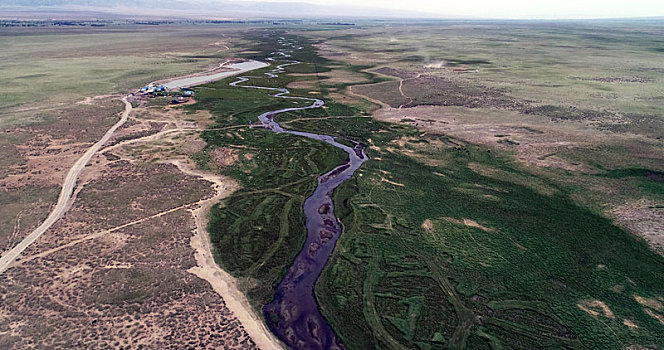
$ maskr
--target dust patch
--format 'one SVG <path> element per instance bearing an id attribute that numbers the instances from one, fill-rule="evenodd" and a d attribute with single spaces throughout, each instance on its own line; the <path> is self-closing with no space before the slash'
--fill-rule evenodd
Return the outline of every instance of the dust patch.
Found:
<path id="1" fill-rule="evenodd" d="M 184 137 L 179 147 L 180 151 L 185 154 L 192 155 L 202 151 L 206 148 L 207 144 L 204 140 L 203 141 L 197 133 L 193 135 L 188 135 Z"/>
<path id="2" fill-rule="evenodd" d="M 80 105 L 82 104 L 89 105 L 94 104 L 97 100 L 110 98 L 113 99 L 119 99 L 123 96 L 120 95 L 108 94 L 104 95 L 92 96 L 85 97 L 85 99 L 75 103 Z"/>
<path id="3" fill-rule="evenodd" d="M 134 109 L 133 119 L 147 121 L 167 122 L 173 124 L 179 128 L 194 128 L 203 129 L 214 123 L 214 116 L 207 110 L 198 110 L 192 113 L 182 108 L 172 108 L 168 106 L 163 107 L 142 107 Z"/>

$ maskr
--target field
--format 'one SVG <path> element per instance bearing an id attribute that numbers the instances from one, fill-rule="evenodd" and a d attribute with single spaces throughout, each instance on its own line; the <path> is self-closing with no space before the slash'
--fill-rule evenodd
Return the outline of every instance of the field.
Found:
<path id="1" fill-rule="evenodd" d="M 554 23 L 510 23 L 474 22 L 467 23 L 452 21 L 427 25 L 394 24 L 387 29 L 383 27 L 363 27 L 333 32 L 317 31 L 307 35 L 321 39 L 319 47 L 323 56 L 357 64 L 370 64 L 378 68 L 384 65 L 392 69 L 403 69 L 416 74 L 429 74 L 479 87 L 486 86 L 523 100 L 539 104 L 633 113 L 658 115 L 662 113 L 661 98 L 664 67 L 661 60 L 662 34 L 663 28 L 661 22 L 632 21 L 618 22 L 573 22 L 562 25 Z"/>
<path id="2" fill-rule="evenodd" d="M 44 120 L 50 110 L 68 103 L 81 101 L 86 97 L 124 92 L 128 89 L 134 89 L 148 82 L 201 71 L 219 64 L 239 51 L 242 40 L 238 37 L 230 38 L 226 33 L 237 32 L 237 28 L 183 26 L 179 27 L 123 26 L 105 29 L 71 29 L 67 28 L 5 29 L 0 30 L 0 42 L 5 49 L 0 55 L 2 62 L 0 68 L 3 72 L 1 94 L 0 111 L 3 116 L 0 126 Z"/>

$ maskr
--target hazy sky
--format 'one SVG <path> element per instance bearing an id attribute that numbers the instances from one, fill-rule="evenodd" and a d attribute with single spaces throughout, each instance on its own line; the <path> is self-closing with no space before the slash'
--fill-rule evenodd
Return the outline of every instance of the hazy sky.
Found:
<path id="1" fill-rule="evenodd" d="M 598 18 L 660 16 L 664 16 L 664 0 L 260 0 L 264 1 L 276 1 L 305 2 L 323 5 L 343 5 L 377 7 L 382 8 L 411 10 L 421 12 L 429 12 L 444 15 L 455 15 L 477 17 L 504 18 Z"/>

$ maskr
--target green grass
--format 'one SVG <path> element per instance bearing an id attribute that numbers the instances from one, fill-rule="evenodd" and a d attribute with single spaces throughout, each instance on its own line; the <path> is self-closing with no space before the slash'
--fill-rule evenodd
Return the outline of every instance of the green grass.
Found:
<path id="1" fill-rule="evenodd" d="M 647 169 L 641 168 L 625 168 L 623 169 L 616 169 L 609 171 L 602 175 L 611 178 L 615 178 L 638 177 L 650 177 L 648 176 L 656 177 L 660 177 L 664 176 L 664 172 Z"/>
<path id="2" fill-rule="evenodd" d="M 429 160 L 439 158 L 449 162 L 449 152 L 453 152 L 452 163 L 443 167 L 428 166 L 410 157 L 388 152 L 374 152 L 381 160 L 368 162 L 351 181 L 344 184 L 336 193 L 337 212 L 343 219 L 344 233 L 332 259 L 317 286 L 317 295 L 324 312 L 349 349 L 388 348 L 392 339 L 406 348 L 443 348 L 460 346 L 471 338 L 473 344 L 497 342 L 508 348 L 515 347 L 535 348 L 540 344 L 548 344 L 549 348 L 560 347 L 618 349 L 624 344 L 662 345 L 657 336 L 661 326 L 656 320 L 645 314 L 632 298 L 632 294 L 656 296 L 663 282 L 664 259 L 650 251 L 645 244 L 612 225 L 610 221 L 576 205 L 566 194 L 546 196 L 506 178 L 500 180 L 479 175 L 467 166 L 471 163 L 503 170 L 518 176 L 520 172 L 505 158 L 489 155 L 483 150 L 467 153 L 429 149 L 422 155 Z M 606 302 L 617 316 L 616 320 L 606 319 L 600 322 L 575 306 L 582 299 L 596 299 Z M 448 221 L 447 217 L 460 220 L 467 217 L 493 229 L 489 232 Z M 634 320 L 641 328 L 637 336 L 620 322 L 624 318 Z M 437 310 L 422 314 L 413 312 L 412 299 L 426 305 L 416 310 Z M 434 230 L 430 233 L 420 226 L 427 218 L 434 222 Z M 379 181 L 388 171 L 390 180 L 405 185 L 400 187 Z M 481 188 L 478 194 L 470 196 L 459 188 L 477 188 Z M 627 288 L 619 293 L 612 291 L 611 287 L 619 284 Z M 484 194 L 498 197 L 500 201 L 488 201 Z M 406 327 L 414 316 L 417 327 Z M 482 317 L 485 327 L 478 327 L 477 317 Z M 454 336 L 465 329 L 468 338 Z M 460 322 L 459 315 L 465 315 L 467 323 Z"/>
<path id="3" fill-rule="evenodd" d="M 661 298 L 664 272 L 664 259 L 605 218 L 577 204 L 572 198 L 577 188 L 529 173 L 502 153 L 442 136 L 422 134 L 414 128 L 380 122 L 363 117 L 364 110 L 356 106 L 347 106 L 328 100 L 328 108 L 278 116 L 289 128 L 324 133 L 354 139 L 369 145 L 371 158 L 354 176 L 335 191 L 335 212 L 342 221 L 344 232 L 314 292 L 326 317 L 348 349 L 438 349 L 565 348 L 622 349 L 635 344 L 648 347 L 661 347 L 661 325 L 634 300 L 633 295 Z M 210 230 L 218 262 L 241 280 L 255 308 L 270 300 L 276 284 L 300 248 L 305 234 L 300 206 L 315 184 L 315 177 L 345 159 L 339 151 L 321 143 L 243 126 L 264 111 L 281 107 L 285 102 L 266 97 L 268 93 L 226 88 L 229 80 L 199 88 L 200 107 L 212 110 L 218 126 L 232 129 L 207 131 L 203 135 L 210 147 L 236 147 L 240 160 L 225 171 L 243 184 L 243 188 L 211 211 Z M 615 313 L 615 319 L 591 316 L 576 305 L 585 300 L 601 300 Z M 264 77 L 251 84 L 285 84 L 297 78 L 284 76 L 271 82 Z M 444 138 L 457 147 L 433 147 L 430 141 L 436 137 Z M 269 52 L 274 49 L 264 37 L 257 47 Z M 634 332 L 621 322 L 628 318 L 640 327 Z M 611 176 L 638 176 L 642 172 L 631 170 Z M 473 220 L 487 229 L 464 225 L 463 219 Z M 394 141 L 406 136 L 413 140 L 400 146 Z M 306 53 L 319 67 L 329 64 Z M 431 229 L 422 227 L 426 219 L 431 221 Z M 210 161 L 204 153 L 198 162 Z"/>
<path id="4" fill-rule="evenodd" d="M 612 179 L 628 179 L 630 184 L 637 187 L 640 191 L 633 191 L 639 195 L 642 191 L 653 197 L 662 198 L 664 195 L 664 172 L 642 168 L 623 168 L 621 169 L 615 169 L 600 175 Z"/>
<path id="5" fill-rule="evenodd" d="M 240 181 L 244 188 L 223 201 L 223 205 L 214 207 L 210 214 L 211 219 L 209 228 L 215 249 L 217 261 L 228 271 L 236 276 L 251 281 L 247 292 L 250 300 L 258 307 L 270 301 L 284 270 L 300 250 L 306 236 L 302 207 L 304 199 L 314 191 L 317 176 L 342 162 L 347 155 L 330 146 L 291 135 L 275 134 L 265 130 L 249 129 L 237 133 L 244 138 L 244 142 L 230 141 L 217 137 L 211 131 L 204 137 L 215 146 L 220 145 L 246 146 L 250 148 L 241 151 L 240 161 L 228 169 L 227 173 Z M 245 155 L 251 153 L 255 156 L 249 161 Z"/>
<path id="6" fill-rule="evenodd" d="M 240 278 L 251 303 L 258 309 L 271 300 L 275 289 L 290 263 L 299 252 L 306 237 L 302 208 L 303 202 L 314 190 L 319 175 L 330 170 L 348 158 L 345 152 L 325 143 L 287 134 L 276 134 L 265 129 L 245 127 L 257 121 L 257 116 L 267 111 L 288 107 L 309 105 L 310 102 L 287 100 L 270 97 L 273 92 L 229 86 L 237 78 L 230 78 L 195 89 L 198 103 L 189 109 L 209 109 L 215 117 L 216 123 L 211 127 L 225 129 L 205 131 L 202 135 L 209 147 L 194 158 L 204 168 L 210 161 L 209 151 L 217 147 L 232 147 L 239 151 L 239 161 L 223 171 L 239 181 L 243 188 L 211 210 L 209 228 L 217 262 L 229 272 Z M 267 68 L 250 73 L 257 77 L 245 84 L 281 87 L 298 78 L 285 75 L 275 79 L 264 77 Z M 339 108 L 333 105 L 329 110 L 306 111 L 277 116 L 278 121 L 303 117 L 328 116 Z M 275 47 L 267 45 L 263 50 L 274 51 Z"/>

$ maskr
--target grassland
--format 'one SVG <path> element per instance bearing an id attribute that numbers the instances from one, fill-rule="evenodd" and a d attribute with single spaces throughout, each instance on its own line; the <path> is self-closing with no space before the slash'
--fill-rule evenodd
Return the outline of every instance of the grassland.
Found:
<path id="1" fill-rule="evenodd" d="M 377 111 L 377 119 L 408 124 L 430 133 L 441 133 L 472 143 L 511 153 L 533 173 L 557 183 L 564 183 L 575 189 L 571 194 L 576 202 L 603 216 L 607 216 L 636 235 L 646 237 L 654 248 L 662 252 L 664 221 L 657 208 L 663 200 L 656 177 L 630 177 L 600 181 L 593 176 L 620 169 L 641 168 L 656 172 L 663 171 L 664 112 L 659 101 L 662 90 L 662 63 L 659 51 L 651 49 L 661 46 L 661 21 L 594 21 L 561 23 L 533 22 L 507 23 L 451 21 L 426 25 L 392 25 L 386 29 L 369 26 L 333 32 L 302 32 L 306 36 L 320 40 L 317 46 L 324 57 L 354 64 L 374 64 L 372 71 L 390 79 L 378 84 L 354 86 L 352 91 L 394 108 Z M 643 220 L 643 225 L 635 225 L 637 216 Z"/>
<path id="2" fill-rule="evenodd" d="M 318 176 L 343 162 L 346 157 L 345 153 L 329 145 L 291 135 L 273 133 L 265 129 L 248 127 L 263 112 L 280 108 L 309 104 L 298 101 L 279 100 L 269 96 L 269 92 L 265 91 L 232 87 L 228 85 L 235 77 L 196 88 L 198 104 L 188 107 L 192 110 L 207 109 L 215 116 L 215 124 L 210 126 L 213 130 L 203 132 L 202 137 L 209 146 L 194 157 L 201 167 L 209 167 L 215 149 L 225 148 L 237 153 L 237 161 L 220 171 L 239 180 L 243 188 L 212 209 L 209 229 L 216 253 L 216 257 L 221 266 L 242 280 L 251 302 L 259 309 L 270 300 L 285 270 L 300 250 L 306 236 L 302 207 L 304 199 L 313 192 Z M 331 103 L 326 110 L 288 114 L 278 117 L 285 121 L 299 118 L 341 116 L 357 112 L 354 107 Z M 251 85 L 282 87 L 296 80 L 311 80 L 311 77 L 284 75 L 278 78 L 262 78 L 265 69 L 252 72 Z M 270 39 L 260 39 L 257 49 L 266 54 L 276 50 L 277 33 L 268 32 Z M 287 67 L 288 72 L 298 74 L 315 72 L 320 62 L 310 61 L 300 66 Z M 313 49 L 310 45 L 297 58 L 305 59 L 312 54 Z M 321 67 L 319 71 L 328 70 Z"/>
<path id="3" fill-rule="evenodd" d="M 511 152 L 486 146 L 406 125 L 380 122 L 366 117 L 368 103 L 354 100 L 340 104 L 349 83 L 335 86 L 327 78 L 335 68 L 366 76 L 368 83 L 385 84 L 387 78 L 368 74 L 364 65 L 330 60 L 344 56 L 327 55 L 328 59 L 311 56 L 301 58 L 315 75 L 309 75 L 315 93 L 325 98 L 331 109 L 279 116 L 281 122 L 293 129 L 320 132 L 359 140 L 369 146 L 371 160 L 335 193 L 336 213 L 343 221 L 344 233 L 315 291 L 323 312 L 348 349 L 571 348 L 622 349 L 632 346 L 661 347 L 660 325 L 664 260 L 642 240 L 636 239 L 581 199 L 591 195 L 579 190 L 578 175 L 565 176 L 559 170 L 529 168 L 514 159 Z M 257 307 L 270 296 L 269 283 L 274 284 L 300 245 L 288 247 L 282 243 L 303 241 L 302 218 L 293 214 L 302 199 L 312 187 L 267 196 L 290 182 L 281 175 L 299 173 L 300 180 L 315 177 L 314 167 L 305 168 L 300 149 L 289 150 L 293 141 L 286 137 L 276 146 L 273 136 L 260 129 L 245 129 L 257 107 L 272 109 L 276 102 L 242 90 L 224 94 L 226 81 L 199 89 L 199 96 L 221 96 L 225 101 L 203 99 L 200 106 L 214 110 L 219 127 L 237 126 L 236 131 L 209 131 L 204 136 L 213 147 L 239 146 L 239 161 L 225 171 L 243 182 L 245 189 L 213 210 L 211 226 L 220 264 L 247 281 L 247 291 Z M 385 44 L 369 27 L 346 37 L 336 37 L 339 31 L 306 33 L 321 40 L 317 44 L 323 54 L 334 50 L 323 40 L 344 41 L 352 55 L 375 58 Z M 648 189 L 637 195 L 657 194 L 659 170 L 605 170 L 587 176 L 600 181 L 617 178 L 648 182 Z M 301 70 L 277 79 L 254 82 L 263 85 L 283 86 L 303 78 Z M 487 59 L 466 57 L 450 60 L 459 65 L 486 64 Z M 310 157 L 318 172 L 332 165 L 325 158 Z M 462 98 L 472 97 L 473 81 L 464 81 L 471 90 L 457 90 Z M 395 48 L 377 63 L 386 62 L 403 51 Z M 545 104 L 562 104 L 566 100 L 554 94 Z M 322 145 L 308 144 L 312 152 L 321 156 Z M 497 90 L 514 98 L 516 89 Z M 246 96 L 253 102 L 240 105 L 241 96 Z M 489 78 L 482 86 L 500 84 Z M 312 90 L 295 90 L 295 94 L 309 94 Z M 588 100 L 577 100 L 590 110 Z M 395 69 L 404 69 L 396 59 Z M 261 50 L 270 52 L 268 43 Z"/>
<path id="4" fill-rule="evenodd" d="M 106 130 L 117 121 L 117 113 L 123 108 L 119 98 L 121 94 L 151 81 L 167 77 L 200 71 L 217 65 L 243 49 L 243 40 L 238 36 L 230 37 L 230 32 L 237 34 L 246 29 L 218 26 L 147 26 L 128 25 L 109 28 L 0 28 L 0 43 L 3 49 L 0 55 L 0 95 L 0 132 L 3 136 L 0 141 L 0 213 L 0 247 L 6 248 L 20 240 L 46 217 L 50 203 L 54 201 L 65 174 L 83 149 L 99 139 Z"/>
<path id="5" fill-rule="evenodd" d="M 121 92 L 138 87 L 150 81 L 197 72 L 218 64 L 242 50 L 242 39 L 223 35 L 232 32 L 238 35 L 238 29 L 219 26 L 171 26 L 157 28 L 148 26 L 127 26 L 114 28 L 96 29 L 40 28 L 34 29 L 0 29 L 0 44 L 4 48 L 0 56 L 0 68 L 3 72 L 0 90 L 3 98 L 0 102 L 1 126 L 42 120 L 39 116 L 41 110 L 51 110 L 55 106 L 82 100 L 86 97 Z"/>
<path id="6" fill-rule="evenodd" d="M 662 325 L 644 312 L 632 295 L 646 295 L 657 298 L 662 281 L 662 258 L 605 219 L 573 203 L 564 187 L 552 195 L 544 195 L 514 180 L 528 181 L 529 174 L 522 172 L 507 159 L 463 143 L 464 152 L 416 139 L 400 147 L 393 142 L 375 142 L 372 158 L 381 160 L 369 162 L 354 179 L 336 193 L 337 213 L 342 215 L 345 230 L 334 258 L 319 283 L 317 292 L 326 314 L 350 348 L 390 347 L 419 348 L 481 348 L 493 343 L 509 348 L 580 348 L 620 348 L 634 343 L 649 346 L 659 346 L 658 334 Z M 615 317 L 593 317 L 576 306 L 585 300 L 600 300 L 608 305 Z M 621 324 L 624 319 L 632 320 L 641 327 L 637 332 Z"/>
<path id="7" fill-rule="evenodd" d="M 661 99 L 664 68 L 661 58 L 662 34 L 663 28 L 661 22 L 614 22 L 528 23 L 460 22 L 451 21 L 426 25 L 394 24 L 388 28 L 367 26 L 333 32 L 317 31 L 305 34 L 321 41 L 320 49 L 324 56 L 356 64 L 386 65 L 421 73 L 430 73 L 507 91 L 512 96 L 535 102 L 546 102 L 565 107 L 572 106 L 650 115 L 663 113 Z"/>
<path id="8" fill-rule="evenodd" d="M 659 25 L 517 24 L 478 22 L 394 25 L 369 25 L 340 30 L 285 30 L 259 29 L 232 37 L 244 46 L 233 53 L 260 60 L 276 49 L 279 36 L 295 37 L 304 47 L 294 58 L 303 61 L 274 80 L 261 75 L 267 70 L 252 72 L 251 84 L 280 87 L 293 86 L 293 95 L 324 97 L 327 108 L 279 115 L 279 122 L 292 129 L 319 132 L 366 143 L 371 160 L 335 192 L 336 213 L 343 223 L 344 232 L 315 290 L 323 313 L 348 349 L 559 349 L 621 349 L 662 348 L 664 259 L 605 212 L 619 203 L 632 209 L 636 200 L 653 214 L 663 207 L 659 97 L 663 78 Z M 215 120 L 201 136 L 206 143 L 191 156 L 201 168 L 232 176 L 243 188 L 212 209 L 209 228 L 217 262 L 240 280 L 253 306 L 258 309 L 272 298 L 273 290 L 305 239 L 302 202 L 313 190 L 317 176 L 344 160 L 344 154 L 325 144 L 249 126 L 263 112 L 302 103 L 275 99 L 264 91 L 229 87 L 230 79 L 196 88 L 197 104 L 185 107 L 193 121 L 210 111 Z M 85 272 L 75 279 L 84 289 L 96 284 L 99 294 L 93 299 L 75 297 L 79 292 L 68 288 L 67 300 L 86 305 L 103 305 L 123 319 L 127 310 L 147 310 L 141 302 L 161 301 L 158 291 L 188 298 L 203 287 L 174 280 L 169 271 L 192 265 L 176 242 L 185 240 L 172 230 L 172 222 L 187 223 L 176 211 L 157 228 L 147 225 L 109 240 L 113 248 L 100 259 L 123 261 L 120 257 L 160 257 L 126 271 Z M 173 37 L 179 54 L 167 54 L 168 46 L 151 46 L 159 53 L 145 60 L 136 48 L 155 35 L 163 42 L 172 36 L 150 30 L 139 37 L 117 32 L 109 50 L 136 57 L 144 79 L 181 69 L 181 73 L 227 56 L 214 44 L 206 54 L 187 53 L 185 42 L 218 42 L 218 28 L 191 32 L 184 28 Z M 129 171 L 96 182 L 81 194 L 85 204 L 74 212 L 98 226 L 96 214 L 112 226 L 122 224 L 126 218 L 100 213 L 117 198 L 135 219 L 145 214 L 132 200 Z M 525 148 L 538 139 L 561 143 L 555 150 L 563 166 L 525 162 L 519 157 L 534 150 Z M 134 77 L 116 76 L 125 61 L 112 59 L 101 90 L 129 87 Z M 150 183 L 172 183 L 182 204 L 196 200 L 174 177 L 164 174 Z M 65 250 L 33 263 L 66 267 L 75 251 Z M 66 101 L 69 81 L 49 92 L 42 102 Z M 25 137 L 22 129 L 13 128 L 14 142 L 3 142 L 1 150 L 9 155 Z M 42 280 L 25 269 L 20 288 L 25 290 Z M 18 117 L 24 102 L 19 98 L 3 107 Z M 73 57 L 84 40 L 74 32 L 68 53 Z M 135 147 L 125 157 L 142 150 L 146 160 L 159 161 L 150 148 Z M 362 93 L 393 108 L 381 109 L 353 93 Z M 29 330 L 54 332 L 51 324 L 31 323 Z M 91 241 L 85 251 L 108 249 L 103 242 Z M 550 161 L 550 144 L 533 158 Z M 644 222 L 654 215 L 622 211 Z M 38 71 L 26 72 L 18 75 L 39 81 Z M 16 305 L 23 301 L 12 291 L 5 291 Z M 176 147 L 168 142 L 156 145 L 154 150 Z M 73 238 L 57 236 L 54 247 Z M 10 210 L 16 196 L 1 201 Z M 69 319 L 79 329 L 86 318 Z M 123 283 L 131 285 L 125 292 L 113 293 Z M 46 311 L 65 307 L 49 301 Z M 34 192 L 39 196 L 55 193 L 47 188 Z M 39 61 L 36 66 L 51 67 L 58 63 Z M 157 265 L 165 269 L 153 274 L 145 272 Z M 126 245 L 124 239 L 143 242 L 139 246 Z M 158 265 L 175 258 L 180 265 Z M 66 62 L 83 63 L 86 55 Z M 19 344 L 17 339 L 4 337 L 5 342 Z M 12 165 L 27 161 L 18 156 Z M 49 293 L 37 295 L 44 302 Z M 137 287 L 143 282 L 155 288 Z"/>
<path id="9" fill-rule="evenodd" d="M 434 26 L 397 26 L 388 30 L 369 28 L 330 33 L 318 32 L 305 34 L 322 40 L 318 46 L 326 57 L 352 62 L 376 62 L 378 72 L 392 76 L 393 80 L 352 89 L 395 107 L 440 106 L 423 115 L 418 108 L 405 108 L 389 114 L 416 128 L 395 130 L 393 125 L 357 118 L 350 123 L 302 122 L 297 126 L 308 129 L 332 129 L 370 144 L 370 161 L 336 193 L 337 212 L 344 224 L 344 235 L 316 289 L 324 313 L 349 348 L 493 348 L 569 348 L 618 349 L 632 346 L 661 347 L 659 312 L 647 307 L 640 296 L 661 301 L 663 258 L 606 218 L 600 203 L 618 203 L 607 192 L 626 201 L 643 198 L 662 203 L 659 159 L 662 113 L 656 96 L 661 89 L 660 61 L 650 48 L 658 43 L 661 27 L 642 27 L 637 42 L 626 27 L 593 27 L 600 34 L 591 38 L 583 33 L 591 28 L 581 26 L 501 25 L 499 32 L 490 22 Z M 520 140 L 519 124 L 540 139 L 559 132 L 584 125 L 583 133 L 598 147 L 562 150 L 559 156 L 595 168 L 589 173 L 523 165 L 512 156 L 518 143 L 500 132 L 507 130 Z M 493 142 L 471 143 L 463 139 L 478 140 L 465 120 L 483 123 L 493 139 L 506 141 L 504 148 Z M 631 113 L 648 113 L 637 122 L 627 117 L 611 121 L 611 115 L 627 116 Z M 609 97 L 597 94 L 599 90 L 616 92 Z M 479 117 L 482 113 L 496 115 L 496 119 Z M 627 180 L 607 183 L 606 178 Z"/>

